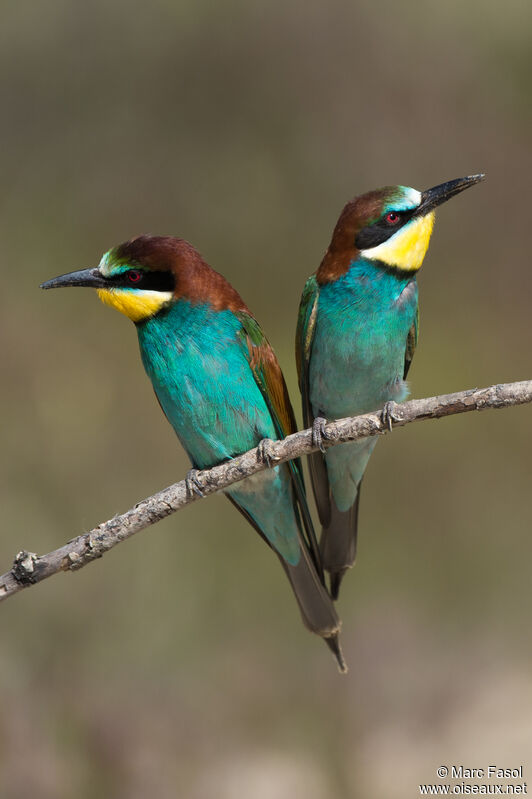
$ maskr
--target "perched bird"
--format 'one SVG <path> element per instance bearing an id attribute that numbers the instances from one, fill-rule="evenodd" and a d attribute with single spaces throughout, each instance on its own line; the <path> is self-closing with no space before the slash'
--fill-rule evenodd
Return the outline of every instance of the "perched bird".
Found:
<path id="1" fill-rule="evenodd" d="M 401 402 L 408 394 L 406 379 L 418 339 L 418 291 L 416 277 L 428 247 L 437 206 L 483 179 L 484 175 L 474 175 L 442 184 L 423 192 L 401 186 L 391 186 L 369 192 L 354 199 L 344 207 L 334 230 L 331 242 L 316 273 L 307 280 L 301 300 L 296 337 L 296 353 L 305 424 L 313 427 L 314 441 L 322 450 L 310 456 L 310 472 L 322 529 L 320 544 L 324 569 L 330 573 L 331 594 L 336 600 L 343 575 L 354 564 L 356 553 L 357 521 L 361 482 L 377 438 L 339 445 L 324 451 L 323 443 L 324 421 L 369 412 L 384 406 L 384 417 L 389 423 L 393 413 L 393 402 Z"/>
<path id="2" fill-rule="evenodd" d="M 60 276 L 41 284 L 46 289 L 68 286 L 95 287 L 101 300 L 129 317 L 136 324 L 142 360 L 162 409 L 194 465 L 187 482 L 189 489 L 200 490 L 195 470 L 210 467 L 259 445 L 263 439 L 282 438 L 296 430 L 293 412 L 280 366 L 260 327 L 234 288 L 218 273 L 211 268 L 190 244 L 180 238 L 141 235 L 105 253 L 97 268 L 81 270 Z M 346 670 L 339 642 L 340 622 L 324 583 L 317 543 L 306 503 L 300 462 L 291 462 L 259 473 L 226 490 L 226 495 L 279 557 L 297 599 L 304 623 L 311 631 L 323 637 L 334 654 L 341 670 Z"/>

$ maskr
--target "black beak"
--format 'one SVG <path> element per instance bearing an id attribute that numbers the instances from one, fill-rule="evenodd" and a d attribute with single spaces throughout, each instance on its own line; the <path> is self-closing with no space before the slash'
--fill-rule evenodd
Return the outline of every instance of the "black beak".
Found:
<path id="1" fill-rule="evenodd" d="M 108 282 L 97 268 L 74 271 L 49 280 L 41 284 L 39 288 L 46 289 L 74 286 L 100 288 L 108 286 Z"/>
<path id="2" fill-rule="evenodd" d="M 481 181 L 485 178 L 485 174 L 478 174 L 453 180 L 434 187 L 423 192 L 421 198 L 421 202 L 413 216 L 422 216 L 428 213 L 438 206 L 457 194 Z"/>

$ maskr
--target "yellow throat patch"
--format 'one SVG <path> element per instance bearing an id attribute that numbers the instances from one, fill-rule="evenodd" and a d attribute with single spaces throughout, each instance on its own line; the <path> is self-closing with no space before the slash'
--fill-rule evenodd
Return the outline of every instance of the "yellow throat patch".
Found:
<path id="1" fill-rule="evenodd" d="M 377 259 L 392 267 L 407 271 L 417 271 L 421 266 L 428 247 L 434 223 L 435 213 L 433 211 L 423 216 L 418 217 L 409 222 L 389 239 L 378 246 L 360 251 L 363 257 L 373 260 Z"/>
<path id="2" fill-rule="evenodd" d="M 133 290 L 127 289 L 98 289 L 97 293 L 102 302 L 116 309 L 133 321 L 137 323 L 155 314 L 174 297 L 172 292 L 166 292 L 146 290 Z"/>

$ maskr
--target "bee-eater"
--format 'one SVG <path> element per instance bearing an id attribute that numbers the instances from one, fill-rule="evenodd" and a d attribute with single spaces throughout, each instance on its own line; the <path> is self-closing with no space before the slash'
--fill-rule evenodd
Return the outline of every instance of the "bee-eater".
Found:
<path id="1" fill-rule="evenodd" d="M 101 300 L 129 317 L 136 325 L 142 360 L 162 409 L 189 456 L 194 468 L 189 474 L 188 486 L 199 488 L 194 470 L 210 467 L 259 445 L 263 439 L 282 438 L 296 430 L 294 415 L 280 366 L 263 332 L 236 290 L 204 261 L 200 254 L 184 239 L 142 235 L 112 249 L 103 256 L 98 267 L 69 273 L 43 283 L 42 289 L 70 286 L 95 287 Z M 278 555 L 298 601 L 304 623 L 311 631 L 323 637 L 334 654 L 341 670 L 346 670 L 338 639 L 340 623 L 326 588 L 317 545 L 305 497 L 300 463 L 292 462 L 257 473 L 225 491 L 226 495 Z"/>
<path id="2" fill-rule="evenodd" d="M 357 521 L 361 482 L 377 438 L 339 445 L 324 451 L 322 434 L 324 420 L 357 415 L 384 407 L 384 417 L 390 423 L 393 402 L 401 402 L 408 394 L 406 379 L 418 338 L 418 291 L 416 277 L 427 250 L 434 222 L 436 207 L 482 179 L 482 174 L 449 181 L 423 192 L 403 186 L 390 186 L 363 194 L 346 204 L 335 227 L 330 244 L 316 273 L 307 280 L 301 300 L 296 338 L 296 353 L 305 424 L 313 427 L 314 439 L 322 451 L 310 456 L 310 474 L 322 529 L 320 544 L 324 569 L 330 573 L 331 593 L 336 600 L 343 575 L 354 564 L 356 553 Z"/>

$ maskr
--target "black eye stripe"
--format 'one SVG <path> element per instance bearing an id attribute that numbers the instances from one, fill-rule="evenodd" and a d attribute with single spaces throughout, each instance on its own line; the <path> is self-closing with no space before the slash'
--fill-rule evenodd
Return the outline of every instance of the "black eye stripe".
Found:
<path id="1" fill-rule="evenodd" d="M 391 223 L 386 221 L 386 216 L 380 219 L 376 222 L 362 229 L 355 237 L 355 246 L 360 250 L 369 249 L 377 246 L 385 241 L 389 238 L 407 222 L 415 214 L 415 209 L 407 211 L 395 211 L 400 221 Z"/>
<path id="2" fill-rule="evenodd" d="M 115 287 L 123 287 L 164 292 L 173 292 L 175 288 L 175 277 L 172 271 L 151 271 L 139 269 L 132 269 L 112 277 L 108 278 L 110 284 Z M 129 275 L 137 279 L 132 280 Z"/>

